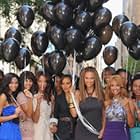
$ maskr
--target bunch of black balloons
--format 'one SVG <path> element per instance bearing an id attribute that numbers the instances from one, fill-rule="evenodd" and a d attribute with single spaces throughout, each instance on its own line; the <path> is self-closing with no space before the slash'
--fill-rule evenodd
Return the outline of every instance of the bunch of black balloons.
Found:
<path id="1" fill-rule="evenodd" d="M 100 52 L 102 48 L 102 46 L 108 44 L 112 37 L 113 31 L 122 41 L 126 46 L 130 55 L 138 61 L 140 58 L 140 51 L 139 47 L 140 41 L 140 27 L 129 21 L 129 19 L 124 15 L 117 15 L 113 20 L 110 26 L 110 22 L 112 18 L 112 14 L 110 10 L 104 7 L 103 4 L 109 0 L 53 0 L 44 2 L 40 10 L 41 15 L 46 22 L 46 31 L 36 31 L 32 34 L 31 41 L 31 47 L 33 54 L 39 57 L 42 57 L 42 64 L 49 73 L 54 74 L 61 73 L 65 66 L 67 61 L 66 57 L 72 54 L 72 56 L 76 53 L 76 60 L 78 63 L 95 58 Z M 28 48 L 20 47 L 20 45 L 23 40 L 20 31 L 13 27 L 10 27 L 5 34 L 5 39 L 0 42 L 0 58 L 4 58 L 4 60 L 8 62 L 15 61 L 16 65 L 19 69 L 25 68 L 30 62 L 31 57 L 31 53 Z M 28 29 L 33 23 L 35 18 L 35 14 L 31 6 L 27 5 L 23 5 L 18 9 L 17 14 L 17 19 L 19 23 L 23 28 Z M 106 64 L 109 65 L 113 64 L 116 60 L 118 55 L 118 49 L 114 46 L 108 46 L 104 48 L 103 54 L 103 58 Z M 48 47 L 49 41 L 55 46 L 55 50 L 50 53 L 45 53 Z"/>
<path id="2" fill-rule="evenodd" d="M 79 63 L 83 61 L 89 60 L 94 58 L 99 54 L 101 50 L 103 45 L 107 44 L 111 39 L 113 31 L 111 26 L 109 24 L 111 20 L 112 16 L 112 14 L 110 10 L 104 7 L 103 8 L 103 4 L 108 1 L 100 0 L 63 0 L 65 1 L 57 0 L 51 0 L 53 1 L 45 2 L 43 5 L 41 9 L 42 17 L 46 20 L 47 26 L 46 30 L 47 36 L 49 40 L 54 45 L 56 50 L 53 52 L 49 54 L 43 56 L 43 61 L 45 61 L 45 66 L 47 70 L 50 68 L 52 69 L 54 73 L 60 72 L 66 63 L 66 57 L 72 54 L 72 57 L 75 53 L 76 55 L 76 61 Z M 59 62 L 61 59 L 62 59 L 61 64 L 63 63 L 62 67 Z M 62 58 L 57 60 L 57 57 Z M 60 54 L 63 52 L 63 53 L 62 57 Z M 51 61 L 52 59 L 51 58 L 53 57 L 53 61 Z M 55 55 L 56 59 L 56 60 L 54 58 Z"/>

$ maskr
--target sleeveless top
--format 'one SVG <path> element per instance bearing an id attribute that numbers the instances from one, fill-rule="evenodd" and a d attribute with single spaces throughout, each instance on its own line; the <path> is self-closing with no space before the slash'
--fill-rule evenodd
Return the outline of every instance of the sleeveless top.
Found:
<path id="1" fill-rule="evenodd" d="M 120 102 L 116 99 L 113 99 L 112 102 L 112 104 L 106 108 L 106 119 L 109 121 L 126 121 L 126 112 L 124 108 Z"/>

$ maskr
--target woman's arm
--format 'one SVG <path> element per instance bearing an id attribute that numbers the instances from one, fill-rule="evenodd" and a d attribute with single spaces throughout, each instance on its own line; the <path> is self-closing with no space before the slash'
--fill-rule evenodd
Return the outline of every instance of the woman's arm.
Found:
<path id="1" fill-rule="evenodd" d="M 135 123 L 134 118 L 134 116 L 132 112 L 130 107 L 130 103 L 129 99 L 125 98 L 124 101 L 124 107 L 126 111 L 127 117 L 128 126 L 131 128 L 132 127 L 134 127 L 134 121 Z"/>
<path id="2" fill-rule="evenodd" d="M 36 102 L 37 102 L 35 107 L 35 111 L 33 111 L 33 114 L 32 118 L 35 123 L 37 123 L 39 119 L 40 115 L 40 107 L 41 101 L 43 97 L 43 94 L 39 94 L 35 97 L 33 98 L 36 98 Z M 35 104 L 34 103 L 34 105 L 35 105 Z"/>
<path id="3" fill-rule="evenodd" d="M 2 115 L 2 111 L 7 101 L 7 99 L 5 95 L 6 94 L 3 94 L 0 96 L 0 123 L 8 121 L 18 117 L 18 113 L 12 114 L 14 115 L 5 116 L 1 116 Z"/>
<path id="4" fill-rule="evenodd" d="M 140 109 L 137 104 L 135 99 L 134 101 L 133 99 L 133 104 L 134 108 L 133 106 L 134 117 L 135 117 L 135 113 L 137 113 L 137 118 L 140 123 Z M 130 107 L 131 107 L 131 106 L 130 105 Z"/>
<path id="5" fill-rule="evenodd" d="M 70 111 L 70 112 L 73 118 L 76 118 L 77 117 L 77 113 L 73 102 L 72 99 L 72 98 L 71 96 L 68 102 Z M 77 103 L 78 106 L 81 99 L 80 98 L 80 93 L 78 89 L 75 93 L 75 99 Z"/>
<path id="6" fill-rule="evenodd" d="M 99 133 L 98 139 L 99 138 L 100 140 L 103 136 L 105 128 L 106 122 L 105 109 L 104 105 L 103 107 L 102 112 L 102 127 Z"/>
<path id="7" fill-rule="evenodd" d="M 33 101 L 32 96 L 27 96 L 28 92 L 27 94 L 27 90 L 25 93 L 21 92 L 18 94 L 17 99 L 18 103 L 19 103 L 21 108 L 27 117 L 32 118 L 33 106 Z"/>

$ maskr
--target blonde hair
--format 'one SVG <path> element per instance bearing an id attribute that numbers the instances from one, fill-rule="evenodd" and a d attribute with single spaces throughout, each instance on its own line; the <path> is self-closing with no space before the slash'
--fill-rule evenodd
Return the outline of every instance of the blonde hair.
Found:
<path id="1" fill-rule="evenodd" d="M 117 84 L 121 87 L 120 96 L 123 97 L 128 97 L 127 90 L 126 90 L 124 85 L 123 80 L 120 75 L 113 75 L 110 77 L 105 90 L 105 100 L 112 100 L 113 98 L 113 93 L 112 93 L 110 88 L 112 83 L 112 81 L 116 81 Z"/>
<path id="2" fill-rule="evenodd" d="M 81 100 L 85 100 L 85 99 L 87 95 L 85 91 L 86 91 L 85 82 L 85 78 L 84 80 L 85 76 L 85 73 L 88 72 L 92 72 L 95 76 L 95 83 L 94 87 L 95 85 L 94 89 L 95 87 L 95 92 L 97 96 L 97 97 L 99 100 L 103 100 L 103 89 L 101 85 L 100 79 L 98 73 L 96 69 L 92 67 L 87 67 L 83 69 L 82 70 L 80 73 L 79 87 Z"/>

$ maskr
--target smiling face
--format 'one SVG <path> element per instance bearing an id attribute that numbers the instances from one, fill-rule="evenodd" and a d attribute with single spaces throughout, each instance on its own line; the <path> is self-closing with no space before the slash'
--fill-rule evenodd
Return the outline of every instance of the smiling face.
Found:
<path id="1" fill-rule="evenodd" d="M 9 84 L 9 88 L 11 92 L 15 92 L 17 89 L 19 85 L 18 79 L 15 77 L 14 76 L 11 80 L 11 82 Z"/>
<path id="2" fill-rule="evenodd" d="M 116 82 L 118 81 L 112 80 L 110 87 L 110 91 L 111 91 L 113 96 L 116 97 L 114 96 L 119 96 L 121 92 L 121 86 Z"/>
<path id="3" fill-rule="evenodd" d="M 94 86 L 95 82 L 95 76 L 93 72 L 86 72 L 84 78 L 85 86 L 88 88 L 90 88 Z"/>
<path id="4" fill-rule="evenodd" d="M 38 79 L 37 81 L 38 87 L 39 92 L 42 92 L 42 94 L 45 90 L 47 86 L 47 78 L 43 75 L 41 75 Z"/>
<path id="5" fill-rule="evenodd" d="M 70 78 L 66 77 L 64 78 L 63 79 L 61 85 L 63 90 L 65 93 L 69 93 L 71 89 L 72 83 Z"/>
<path id="6" fill-rule="evenodd" d="M 24 84 L 24 89 L 30 90 L 33 84 L 33 81 L 30 79 L 25 79 Z"/>
<path id="7" fill-rule="evenodd" d="M 136 96 L 140 96 L 140 79 L 138 79 L 134 81 L 132 86 L 132 90 L 135 95 Z"/>

